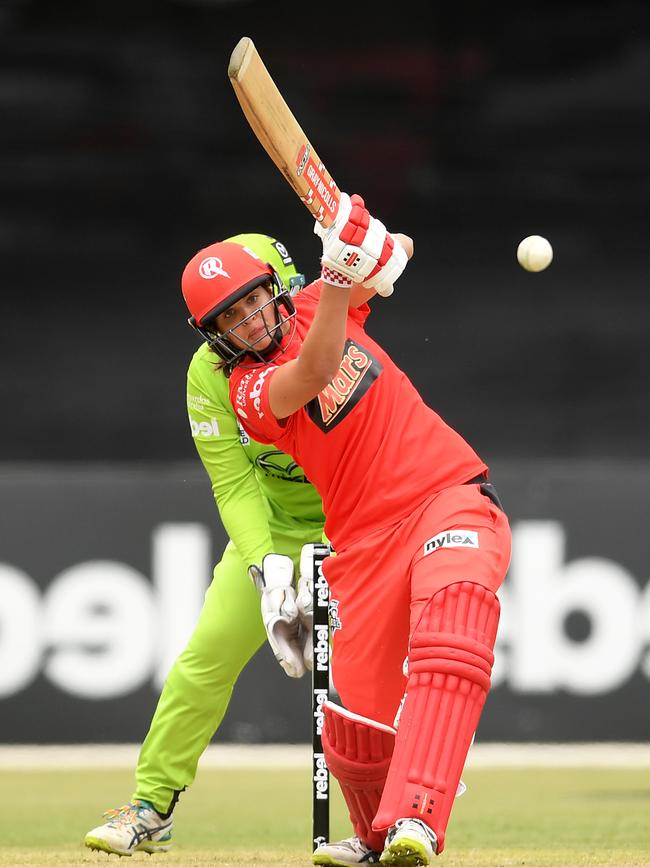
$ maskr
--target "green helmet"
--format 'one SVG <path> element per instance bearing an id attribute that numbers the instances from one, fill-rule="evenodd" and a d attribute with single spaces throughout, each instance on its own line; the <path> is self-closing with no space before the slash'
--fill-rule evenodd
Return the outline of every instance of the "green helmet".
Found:
<path id="1" fill-rule="evenodd" d="M 252 233 L 243 233 L 224 239 L 227 242 L 236 243 L 251 250 L 262 261 L 269 264 L 278 275 L 285 288 L 293 294 L 301 289 L 306 284 L 305 275 L 298 272 L 288 251 L 282 242 L 267 235 Z"/>

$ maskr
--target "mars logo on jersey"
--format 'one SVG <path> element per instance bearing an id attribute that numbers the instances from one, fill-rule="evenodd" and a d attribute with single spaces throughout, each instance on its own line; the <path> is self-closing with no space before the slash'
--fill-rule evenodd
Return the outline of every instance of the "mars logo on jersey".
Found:
<path id="1" fill-rule="evenodd" d="M 313 422 L 324 432 L 328 432 L 346 417 L 367 391 L 383 370 L 381 363 L 364 348 L 350 339 L 345 342 L 343 358 L 337 374 L 321 393 L 306 405 L 306 409 Z"/>

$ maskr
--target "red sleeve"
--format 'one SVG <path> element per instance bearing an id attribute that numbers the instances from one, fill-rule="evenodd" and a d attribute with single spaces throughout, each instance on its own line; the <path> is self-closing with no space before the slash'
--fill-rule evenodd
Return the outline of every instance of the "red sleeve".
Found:
<path id="1" fill-rule="evenodd" d="M 348 314 L 350 319 L 351 319 L 360 326 L 364 326 L 367 319 L 371 311 L 370 305 L 366 302 L 356 308 L 350 308 Z"/>
<path id="2" fill-rule="evenodd" d="M 246 431 L 253 439 L 265 443 L 273 443 L 286 430 L 273 415 L 269 407 L 268 398 L 268 385 L 277 365 L 269 365 L 249 370 L 236 368 L 230 378 L 230 398 L 238 418 Z"/>

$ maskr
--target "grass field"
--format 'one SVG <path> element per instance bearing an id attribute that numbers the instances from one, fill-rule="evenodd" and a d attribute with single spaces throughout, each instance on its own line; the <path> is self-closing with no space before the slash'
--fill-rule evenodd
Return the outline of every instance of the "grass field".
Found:
<path id="1" fill-rule="evenodd" d="M 650 770 L 644 769 L 476 769 L 464 773 L 469 792 L 457 800 L 448 831 L 446 850 L 436 861 L 442 867 L 609 867 L 648 867 L 650 863 Z M 183 794 L 175 813 L 174 849 L 169 853 L 150 856 L 142 852 L 120 863 L 152 867 L 204 865 L 251 867 L 309 865 L 311 791 L 308 771 L 297 769 L 283 772 L 203 768 L 194 786 Z M 119 858 L 86 850 L 82 844 L 84 833 L 98 823 L 104 810 L 129 800 L 132 789 L 132 773 L 127 770 L 47 770 L 0 770 L 0 867 L 64 865 L 116 864 Z M 350 832 L 342 800 L 336 786 L 332 817 L 332 837 L 347 836 Z"/>

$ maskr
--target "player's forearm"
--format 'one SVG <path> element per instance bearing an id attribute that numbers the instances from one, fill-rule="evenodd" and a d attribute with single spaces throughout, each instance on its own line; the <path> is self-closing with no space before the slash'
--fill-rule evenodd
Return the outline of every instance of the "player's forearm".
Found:
<path id="1" fill-rule="evenodd" d="M 377 294 L 375 288 L 368 288 L 361 284 L 354 284 L 350 294 L 349 307 L 353 309 L 356 309 L 369 301 Z"/>
<path id="2" fill-rule="evenodd" d="M 348 310 L 350 305 L 350 289 L 331 285 L 323 282 L 318 307 L 312 324 L 303 344 L 298 361 L 297 368 L 304 379 L 313 381 L 315 390 L 312 397 L 316 396 L 333 378 L 339 369 L 346 337 L 346 327 Z"/>
<path id="3" fill-rule="evenodd" d="M 337 373 L 341 362 L 345 340 L 350 293 L 349 289 L 323 284 L 317 309 L 314 319 L 297 358 L 279 366 L 270 380 L 268 396 L 270 410 L 277 419 L 287 418 L 314 398 L 324 389 Z"/>
<path id="4" fill-rule="evenodd" d="M 220 517 L 226 533 L 237 549 L 246 564 L 261 563 L 263 556 L 274 550 L 274 546 L 270 529 L 268 523 L 268 513 L 260 499 L 256 497 L 249 498 L 244 496 L 218 505 Z"/>
<path id="5" fill-rule="evenodd" d="M 235 545 L 246 563 L 258 562 L 262 556 L 272 550 L 271 534 L 268 525 L 268 515 L 253 468 L 237 438 L 225 437 L 205 442 L 195 440 L 197 450 L 210 479 L 215 502 L 221 522 L 228 536 Z"/>

